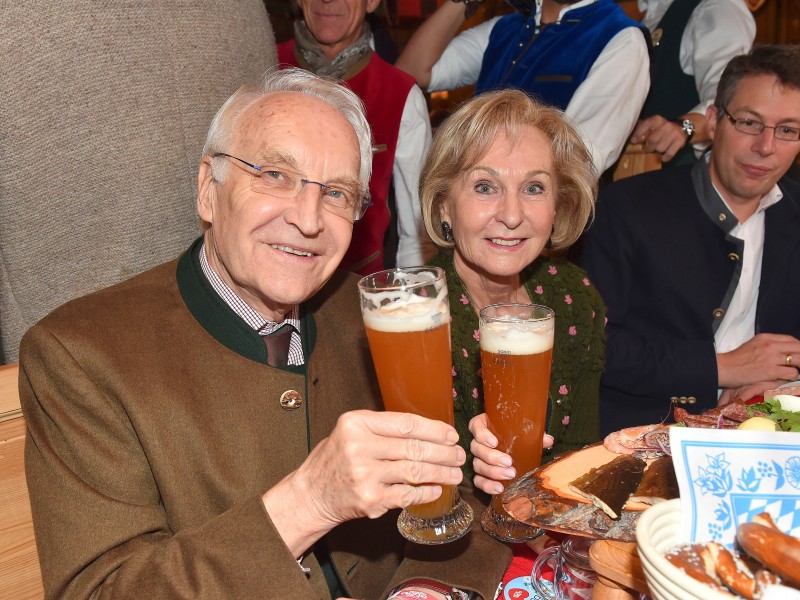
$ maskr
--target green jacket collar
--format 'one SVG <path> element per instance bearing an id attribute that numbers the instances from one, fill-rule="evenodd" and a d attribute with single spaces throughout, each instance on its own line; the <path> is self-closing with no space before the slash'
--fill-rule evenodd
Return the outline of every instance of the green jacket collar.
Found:
<path id="1" fill-rule="evenodd" d="M 187 307 L 198 322 L 212 337 L 232 351 L 246 358 L 265 364 L 267 363 L 266 347 L 260 335 L 255 331 L 230 308 L 215 291 L 202 272 L 199 256 L 203 239 L 201 235 L 179 258 L 176 271 L 177 284 L 181 295 Z M 316 342 L 316 328 L 313 315 L 300 305 L 300 326 L 304 356 L 307 365 Z M 288 366 L 284 370 L 301 373 L 305 372 L 304 366 Z"/>

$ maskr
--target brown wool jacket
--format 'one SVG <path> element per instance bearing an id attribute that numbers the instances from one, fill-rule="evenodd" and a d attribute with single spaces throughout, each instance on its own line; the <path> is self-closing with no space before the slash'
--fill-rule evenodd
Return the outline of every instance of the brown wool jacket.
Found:
<path id="1" fill-rule="evenodd" d="M 21 397 L 27 424 L 26 469 L 45 589 L 48 598 L 330 598 L 321 564 L 332 564 L 345 592 L 355 598 L 382 598 L 394 584 L 415 576 L 429 576 L 491 598 L 510 559 L 509 549 L 487 537 L 476 524 L 463 541 L 429 549 L 404 543 L 395 529 L 396 510 L 377 520 L 360 519 L 337 527 L 303 560 L 312 573 L 304 576 L 277 533 L 260 500 L 261 494 L 302 463 L 311 448 L 330 432 L 341 412 L 381 406 L 360 318 L 355 276 L 339 273 L 301 310 L 307 367 L 282 370 L 267 366 L 265 344 L 215 294 L 198 269 L 198 241 L 180 258 L 127 281 L 62 306 L 28 331 L 21 345 Z M 280 408 L 281 393 L 296 389 L 306 401 L 296 411 Z M 483 509 L 465 488 L 478 516 Z"/>

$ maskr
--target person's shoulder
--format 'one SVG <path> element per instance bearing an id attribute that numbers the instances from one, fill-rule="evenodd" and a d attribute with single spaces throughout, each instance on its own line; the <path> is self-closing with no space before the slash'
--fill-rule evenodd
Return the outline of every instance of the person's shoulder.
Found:
<path id="1" fill-rule="evenodd" d="M 52 330 L 71 330 L 89 332 L 95 331 L 100 332 L 107 331 L 112 324 L 129 327 L 139 323 L 143 312 L 158 313 L 161 302 L 168 302 L 177 294 L 176 275 L 178 259 L 174 259 L 119 283 L 69 301 L 55 309 L 36 324 Z"/>
<path id="2" fill-rule="evenodd" d="M 357 284 L 362 276 L 342 269 L 337 269 L 331 277 L 319 291 L 311 298 L 307 300 L 304 304 L 314 312 L 324 315 L 345 315 L 359 309 L 359 304 Z"/>
<path id="3" fill-rule="evenodd" d="M 295 40 L 292 38 L 277 45 L 277 53 L 279 65 L 284 66 L 294 64 L 294 54 Z"/>
<path id="4" fill-rule="evenodd" d="M 585 270 L 563 256 L 552 256 L 542 255 L 526 270 L 525 275 L 526 282 L 534 284 L 534 293 L 541 291 L 542 298 L 549 302 L 559 302 L 561 312 L 582 311 L 588 306 L 600 311 L 604 306 L 599 293 L 590 280 Z M 541 285 L 541 290 L 537 289 L 537 285 Z"/>
<path id="5" fill-rule="evenodd" d="M 789 170 L 778 182 L 779 187 L 784 195 L 785 198 L 789 198 L 796 203 L 800 203 L 800 166 L 796 163 L 791 166 Z"/>
<path id="6" fill-rule="evenodd" d="M 416 83 L 414 78 L 406 72 L 391 64 L 379 56 L 377 52 L 373 52 L 371 60 L 371 66 L 376 69 L 381 71 L 382 75 L 392 77 L 397 82 L 401 83 L 409 88 L 413 87 Z"/>
<path id="7" fill-rule="evenodd" d="M 691 184 L 691 166 L 679 166 L 655 170 L 626 178 L 601 187 L 598 197 L 598 208 L 604 204 L 644 204 L 660 202 L 662 197 L 673 192 L 678 189 L 684 189 L 686 185 Z"/>

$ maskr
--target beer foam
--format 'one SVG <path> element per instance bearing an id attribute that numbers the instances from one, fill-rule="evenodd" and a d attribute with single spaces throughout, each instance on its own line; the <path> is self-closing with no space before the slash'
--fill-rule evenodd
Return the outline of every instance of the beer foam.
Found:
<path id="1" fill-rule="evenodd" d="M 496 354 L 519 355 L 538 354 L 553 348 L 554 336 L 554 325 L 553 320 L 528 323 L 524 322 L 495 321 L 481 324 L 480 333 L 480 346 L 482 350 Z"/>
<path id="2" fill-rule="evenodd" d="M 426 298 L 410 294 L 405 294 L 399 298 L 397 291 L 369 294 L 376 300 L 379 307 L 363 311 L 364 324 L 371 329 L 380 331 L 393 332 L 426 331 L 449 322 L 449 312 L 446 305 L 441 298 Z M 379 300 L 384 295 L 393 301 L 381 306 Z"/>

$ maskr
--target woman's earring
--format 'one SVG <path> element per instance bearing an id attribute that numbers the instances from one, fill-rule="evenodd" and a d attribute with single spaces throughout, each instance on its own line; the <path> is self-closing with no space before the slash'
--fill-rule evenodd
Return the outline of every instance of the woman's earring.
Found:
<path id="1" fill-rule="evenodd" d="M 545 245 L 545 249 L 550 250 L 551 250 L 553 246 L 552 237 L 554 233 L 555 229 L 554 224 L 551 231 L 551 235 L 548 239 Z"/>
<path id="2" fill-rule="evenodd" d="M 444 240 L 448 243 L 453 241 L 452 226 L 446 221 L 441 222 L 441 227 Z"/>

